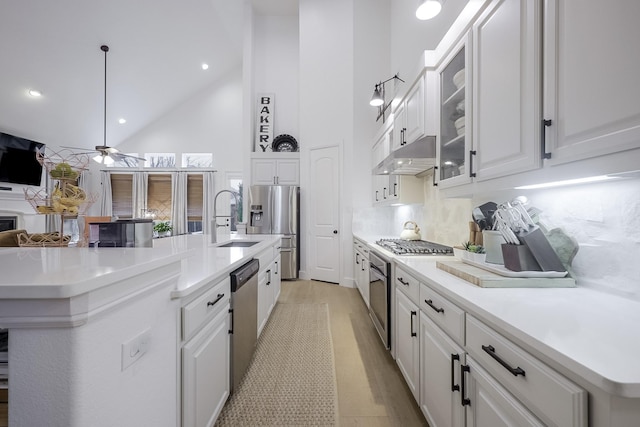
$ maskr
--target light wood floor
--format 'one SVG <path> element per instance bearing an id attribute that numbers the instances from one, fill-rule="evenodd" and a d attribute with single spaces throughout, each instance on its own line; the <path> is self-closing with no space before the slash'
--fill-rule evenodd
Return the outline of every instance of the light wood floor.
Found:
<path id="1" fill-rule="evenodd" d="M 314 302 L 326 302 L 329 307 L 332 337 L 335 355 L 340 427 L 365 426 L 369 427 L 424 426 L 428 425 L 389 352 L 385 350 L 368 314 L 366 306 L 357 289 L 320 282 L 299 280 L 300 281 L 283 281 L 279 301 L 291 303 Z"/>

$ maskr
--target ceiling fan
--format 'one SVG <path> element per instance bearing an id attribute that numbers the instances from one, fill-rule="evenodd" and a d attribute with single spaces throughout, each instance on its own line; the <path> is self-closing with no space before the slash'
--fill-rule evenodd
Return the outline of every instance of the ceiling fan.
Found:
<path id="1" fill-rule="evenodd" d="M 109 49 L 108 45 L 103 45 L 99 48 L 104 52 L 104 92 L 103 137 L 103 145 L 99 145 L 93 150 L 71 147 L 62 147 L 71 149 L 82 150 L 87 153 L 96 152 L 99 154 L 91 158 L 96 162 L 107 165 L 112 164 L 116 161 L 120 161 L 128 159 L 146 161 L 145 158 L 125 154 L 116 149 L 106 145 L 106 117 L 107 95 L 107 53 Z"/>
<path id="2" fill-rule="evenodd" d="M 104 145 L 97 145 L 93 150 L 75 147 L 67 147 L 63 146 L 62 148 L 66 148 L 70 149 L 83 151 L 83 153 L 76 153 L 75 155 L 98 153 L 91 158 L 98 163 L 109 165 L 117 161 L 126 161 L 128 159 L 146 161 L 146 159 L 144 158 L 122 153 L 115 148 Z"/>

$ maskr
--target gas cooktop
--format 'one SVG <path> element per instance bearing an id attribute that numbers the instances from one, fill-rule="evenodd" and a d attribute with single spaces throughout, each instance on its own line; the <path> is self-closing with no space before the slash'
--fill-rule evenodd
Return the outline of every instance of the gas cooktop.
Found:
<path id="1" fill-rule="evenodd" d="M 421 240 L 386 239 L 381 239 L 375 242 L 376 244 L 397 255 L 453 255 L 453 250 L 451 247 L 427 241 Z"/>

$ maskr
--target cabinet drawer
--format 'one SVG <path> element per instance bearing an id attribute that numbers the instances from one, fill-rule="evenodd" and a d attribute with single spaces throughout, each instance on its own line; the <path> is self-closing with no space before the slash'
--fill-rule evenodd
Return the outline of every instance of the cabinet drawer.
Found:
<path id="1" fill-rule="evenodd" d="M 406 271 L 399 267 L 395 267 L 395 286 L 408 296 L 414 304 L 418 304 L 420 289 L 420 284 L 419 280 Z"/>
<path id="2" fill-rule="evenodd" d="M 214 317 L 219 313 L 221 309 L 227 305 L 230 299 L 230 278 L 227 277 L 215 285 L 209 290 L 199 297 L 182 308 L 182 330 L 183 340 L 187 340 L 208 321 Z"/>
<path id="3" fill-rule="evenodd" d="M 466 320 L 467 342 L 467 350 L 474 358 L 510 392 L 519 399 L 538 417 L 548 425 L 557 426 L 587 426 L 587 392 L 581 388 L 472 316 L 468 315 Z"/>
<path id="4" fill-rule="evenodd" d="M 421 283 L 420 290 L 420 307 L 422 311 L 459 344 L 464 345 L 465 319 L 465 312 L 430 288 L 429 286 Z"/>

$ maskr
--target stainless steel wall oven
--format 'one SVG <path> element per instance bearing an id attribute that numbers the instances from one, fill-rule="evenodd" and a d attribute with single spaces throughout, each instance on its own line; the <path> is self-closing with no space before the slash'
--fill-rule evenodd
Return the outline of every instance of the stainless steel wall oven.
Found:
<path id="1" fill-rule="evenodd" d="M 370 251 L 369 257 L 370 269 L 369 286 L 370 296 L 370 316 L 386 348 L 389 349 L 391 341 L 390 338 L 390 304 L 391 290 L 390 282 L 391 278 L 390 269 L 390 263 L 374 251 Z"/>

